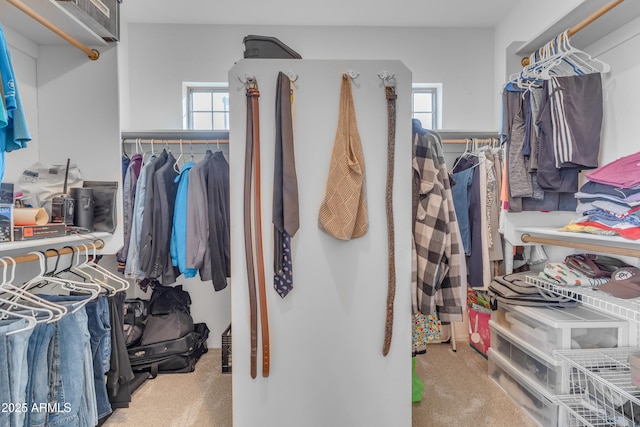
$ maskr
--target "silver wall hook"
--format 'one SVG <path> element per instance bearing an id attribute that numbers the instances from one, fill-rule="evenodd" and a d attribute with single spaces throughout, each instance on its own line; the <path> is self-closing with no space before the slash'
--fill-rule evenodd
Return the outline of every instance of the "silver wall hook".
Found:
<path id="1" fill-rule="evenodd" d="M 395 77 L 395 73 L 391 73 L 387 71 L 383 71 L 379 73 L 378 72 L 378 77 L 382 80 L 385 86 L 395 86 L 396 82 Z"/>
<path id="2" fill-rule="evenodd" d="M 350 70 L 345 73 L 344 74 L 348 76 L 353 80 L 357 79 L 359 77 L 359 73 L 351 70 Z"/>

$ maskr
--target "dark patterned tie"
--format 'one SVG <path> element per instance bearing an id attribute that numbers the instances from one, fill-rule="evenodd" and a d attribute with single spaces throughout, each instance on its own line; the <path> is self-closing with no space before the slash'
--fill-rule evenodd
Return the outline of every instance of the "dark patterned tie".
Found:
<path id="1" fill-rule="evenodd" d="M 283 298 L 291 291 L 293 284 L 292 268 L 291 249 L 291 238 L 286 231 L 282 235 L 282 266 L 281 270 L 276 272 L 274 276 L 274 286 L 279 295 Z"/>
<path id="2" fill-rule="evenodd" d="M 297 177 L 295 167 L 291 105 L 291 82 L 287 75 L 281 72 L 278 77 L 276 97 L 276 129 L 274 179 L 273 206 L 274 241 L 274 287 L 280 296 L 284 298 L 293 288 L 291 241 L 299 227 L 299 214 Z"/>

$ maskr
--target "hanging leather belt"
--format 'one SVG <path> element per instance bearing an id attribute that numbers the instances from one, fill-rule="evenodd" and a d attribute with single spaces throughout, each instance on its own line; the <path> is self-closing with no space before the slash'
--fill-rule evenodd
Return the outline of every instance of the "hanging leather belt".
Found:
<path id="1" fill-rule="evenodd" d="M 248 82 L 246 94 L 247 100 L 246 139 L 244 181 L 244 200 L 243 204 L 245 252 L 249 298 L 250 320 L 250 349 L 251 365 L 250 370 L 252 379 L 257 377 L 257 311 L 255 277 L 255 271 L 253 255 L 253 244 L 251 218 L 252 190 L 253 148 L 253 114 L 251 89 Z"/>
<path id="2" fill-rule="evenodd" d="M 257 373 L 257 313 L 255 271 L 257 266 L 258 287 L 260 310 L 260 318 L 262 345 L 262 377 L 268 377 L 270 368 L 270 349 L 266 292 L 262 238 L 261 204 L 259 114 L 259 106 L 258 99 L 260 95 L 256 81 L 252 78 L 247 80 L 247 122 L 244 181 L 244 217 L 245 251 L 250 309 L 251 368 L 251 377 L 256 379 Z M 251 219 L 252 171 L 253 173 L 253 189 L 254 223 L 256 242 L 256 260 L 254 264 L 253 237 Z"/>
<path id="3" fill-rule="evenodd" d="M 394 302 L 396 287 L 395 256 L 394 233 L 393 208 L 393 192 L 395 139 L 396 123 L 396 97 L 395 86 L 385 86 L 386 90 L 388 121 L 388 139 L 387 162 L 386 193 L 386 209 L 388 244 L 388 291 L 386 307 L 386 313 L 385 332 L 383 350 L 383 355 L 386 356 L 389 352 L 392 338 L 394 311 Z"/>

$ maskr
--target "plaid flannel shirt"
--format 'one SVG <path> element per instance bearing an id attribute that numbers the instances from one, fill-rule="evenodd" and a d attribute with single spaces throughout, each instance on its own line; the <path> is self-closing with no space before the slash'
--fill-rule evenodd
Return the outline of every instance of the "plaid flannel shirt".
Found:
<path id="1" fill-rule="evenodd" d="M 439 136 L 435 133 L 428 132 L 424 134 L 416 133 L 414 137 L 413 176 L 414 217 L 414 256 L 416 273 L 413 278 L 418 310 L 425 314 L 436 312 L 442 322 L 462 321 L 462 304 L 461 291 L 465 278 L 463 274 L 464 269 L 462 264 L 464 260 L 449 178 Z"/>

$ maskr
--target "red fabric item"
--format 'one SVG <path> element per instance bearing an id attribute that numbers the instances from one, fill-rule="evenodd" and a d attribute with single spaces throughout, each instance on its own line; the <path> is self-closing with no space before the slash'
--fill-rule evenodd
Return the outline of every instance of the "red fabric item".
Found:
<path id="1" fill-rule="evenodd" d="M 640 227 L 616 228 L 607 226 L 603 224 L 597 222 L 589 221 L 579 222 L 579 225 L 584 226 L 591 226 L 602 229 L 607 230 L 611 230 L 616 232 L 622 237 L 633 240 L 640 240 Z"/>

